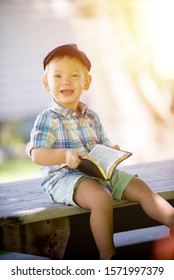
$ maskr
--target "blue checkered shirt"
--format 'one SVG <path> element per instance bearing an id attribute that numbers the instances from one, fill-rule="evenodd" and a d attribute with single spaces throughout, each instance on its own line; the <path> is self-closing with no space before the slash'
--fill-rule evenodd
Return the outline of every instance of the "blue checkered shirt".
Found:
<path id="1" fill-rule="evenodd" d="M 70 110 L 62 107 L 52 100 L 50 106 L 44 110 L 41 114 L 39 114 L 34 124 L 31 134 L 30 142 L 31 148 L 47 147 L 52 148 L 63 148 L 74 149 L 87 154 L 97 143 L 111 145 L 110 141 L 108 139 L 101 123 L 97 115 L 94 111 L 88 109 L 86 105 L 81 102 L 79 104 L 80 114 Z M 42 182 L 43 188 L 48 191 L 50 189 L 58 182 L 58 180 L 64 176 L 70 175 L 76 173 L 81 173 L 76 169 L 72 169 L 68 167 L 61 168 L 61 165 L 56 165 L 52 166 L 45 166 L 41 167 L 41 171 L 44 178 Z"/>

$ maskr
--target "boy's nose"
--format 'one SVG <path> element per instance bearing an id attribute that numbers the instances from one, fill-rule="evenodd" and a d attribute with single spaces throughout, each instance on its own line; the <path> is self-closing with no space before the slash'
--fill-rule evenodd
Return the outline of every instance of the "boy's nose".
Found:
<path id="1" fill-rule="evenodd" d="M 71 80 L 69 76 L 65 76 L 64 78 L 63 76 L 62 82 L 65 83 L 70 83 Z"/>

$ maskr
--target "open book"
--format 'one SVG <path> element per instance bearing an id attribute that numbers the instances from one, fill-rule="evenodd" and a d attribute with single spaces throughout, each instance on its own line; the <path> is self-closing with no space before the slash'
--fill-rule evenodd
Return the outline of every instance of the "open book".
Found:
<path id="1" fill-rule="evenodd" d="M 80 171 L 90 176 L 91 176 L 107 180 L 110 180 L 112 176 L 113 172 L 117 165 L 125 159 L 132 155 L 132 153 L 126 151 L 113 149 L 114 148 L 105 145 L 97 144 L 88 154 L 87 156 L 81 158 L 81 162 L 78 168 Z"/>

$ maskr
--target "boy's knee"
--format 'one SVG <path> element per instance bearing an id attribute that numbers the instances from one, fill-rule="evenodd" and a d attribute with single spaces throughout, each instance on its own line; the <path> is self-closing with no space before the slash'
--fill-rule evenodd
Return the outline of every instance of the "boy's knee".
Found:
<path id="1" fill-rule="evenodd" d="M 128 187 L 132 187 L 133 189 L 135 188 L 136 190 L 136 188 L 140 190 L 140 191 L 143 190 L 150 190 L 150 189 L 147 185 L 142 179 L 136 177 L 132 178 L 132 179 L 128 185 Z"/>
<path id="2" fill-rule="evenodd" d="M 90 207 L 91 210 L 95 208 L 100 208 L 104 209 L 105 207 L 109 208 L 107 207 L 112 207 L 113 205 L 113 200 L 112 195 L 108 190 L 103 187 L 102 188 L 102 189 L 95 193 L 93 197 L 90 198 L 90 203 L 89 201 Z"/>
<path id="3" fill-rule="evenodd" d="M 144 181 L 136 177 L 134 177 L 130 182 L 126 188 L 123 193 L 122 199 L 131 200 L 129 201 L 134 201 L 138 202 L 139 201 L 148 194 L 153 192 L 151 190 Z"/>
<path id="4" fill-rule="evenodd" d="M 102 191 L 99 193 L 96 199 L 96 201 L 97 201 L 102 205 L 111 205 L 113 204 L 113 200 L 112 195 L 108 190 L 103 187 Z"/>
<path id="5" fill-rule="evenodd" d="M 113 201 L 112 194 L 106 188 L 96 181 L 95 180 L 87 179 L 85 180 L 83 180 L 76 189 L 74 193 L 74 201 L 80 206 L 84 208 L 91 209 L 96 206 L 98 207 L 104 205 L 113 205 Z"/>

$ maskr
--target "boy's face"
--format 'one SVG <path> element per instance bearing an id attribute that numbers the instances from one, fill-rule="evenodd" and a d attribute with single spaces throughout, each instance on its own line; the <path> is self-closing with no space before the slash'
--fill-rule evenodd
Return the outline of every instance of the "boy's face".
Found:
<path id="1" fill-rule="evenodd" d="M 47 91 L 50 91 L 53 97 L 57 102 L 57 103 L 66 108 L 77 112 L 80 97 L 84 89 L 88 89 L 91 81 L 91 77 L 88 73 L 86 68 L 77 58 L 65 56 L 63 57 L 56 58 L 50 61 L 46 68 L 46 74 L 43 79 L 44 85 Z"/>

